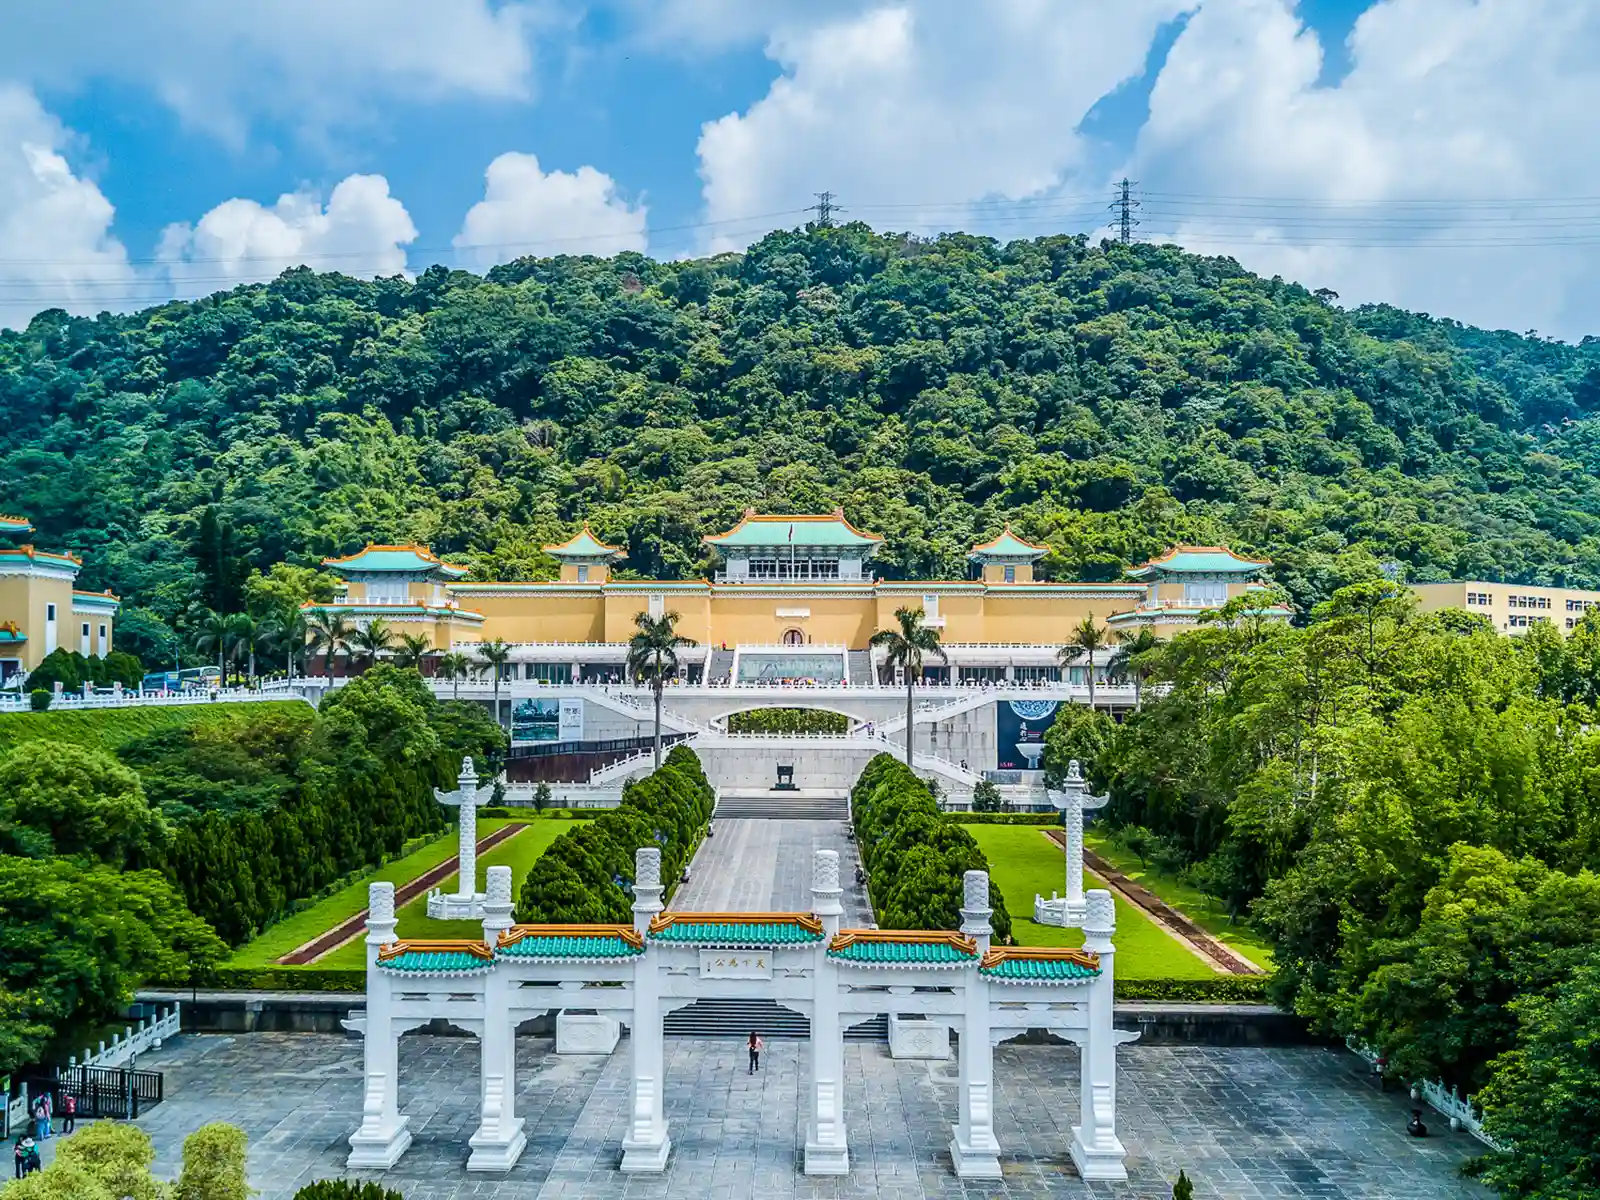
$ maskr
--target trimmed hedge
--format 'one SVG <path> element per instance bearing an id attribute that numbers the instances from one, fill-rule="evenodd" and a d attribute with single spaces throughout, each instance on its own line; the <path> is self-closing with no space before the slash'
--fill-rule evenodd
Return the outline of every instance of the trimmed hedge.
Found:
<path id="1" fill-rule="evenodd" d="M 964 874 L 968 870 L 989 870 L 989 862 L 970 833 L 942 812 L 929 787 L 895 756 L 883 752 L 870 761 L 852 790 L 852 813 L 858 844 L 869 878 L 869 889 L 879 925 L 891 929 L 959 929 Z M 1001 891 L 991 877 L 990 898 L 995 942 L 1003 944 L 1011 938 L 1011 922 Z"/>
<path id="2" fill-rule="evenodd" d="M 518 922 L 571 923 L 627 923 L 632 920 L 631 901 L 624 886 L 633 883 L 635 849 L 647 846 L 660 847 L 662 875 L 670 894 L 701 838 L 713 812 L 714 794 L 693 751 L 682 745 L 673 748 L 658 771 L 625 786 L 621 807 L 605 811 L 594 820 L 559 836 L 532 866 L 522 886 L 516 911 Z"/>
<path id="3" fill-rule="evenodd" d="M 1184 1003 L 1212 1003 L 1269 1004 L 1268 987 L 1272 977 L 1267 975 L 1219 975 L 1213 978 L 1195 979 L 1168 978 L 1128 979 L 1118 977 L 1115 981 L 1115 999 L 1125 1001 L 1146 1001 Z"/>
<path id="4" fill-rule="evenodd" d="M 1062 816 L 1058 813 L 993 813 L 971 812 L 952 812 L 945 814 L 949 819 L 962 824 L 985 824 L 1060 827 L 1062 823 Z"/>
<path id="5" fill-rule="evenodd" d="M 405 1200 L 401 1192 L 386 1188 L 375 1182 L 361 1182 L 346 1180 L 319 1180 L 303 1187 L 295 1193 L 293 1200 Z"/>
<path id="6" fill-rule="evenodd" d="M 236 968 L 223 967 L 215 969 L 207 975 L 203 985 L 208 989 L 226 991 L 343 992 L 365 993 L 365 968 L 267 967 Z M 169 981 L 162 986 L 189 987 L 188 981 Z"/>

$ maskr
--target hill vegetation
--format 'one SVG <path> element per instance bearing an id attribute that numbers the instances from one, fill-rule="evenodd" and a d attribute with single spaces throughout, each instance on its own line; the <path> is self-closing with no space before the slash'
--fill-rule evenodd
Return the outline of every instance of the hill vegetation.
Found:
<path id="1" fill-rule="evenodd" d="M 195 606 L 239 613 L 250 572 L 350 551 L 368 540 L 427 542 L 486 578 L 548 578 L 556 567 L 539 549 L 588 518 L 641 575 L 693 575 L 707 566 L 701 535 L 729 526 L 743 509 L 845 512 L 887 538 L 881 565 L 887 577 L 962 577 L 966 548 L 1012 519 L 1021 534 L 1054 547 L 1044 567 L 1058 577 L 1106 578 L 1178 540 L 1222 541 L 1275 559 L 1279 578 L 1303 609 L 1391 560 L 1416 578 L 1477 577 L 1600 585 L 1600 341 L 1577 346 L 1473 329 L 1381 307 L 1342 311 L 1328 296 L 1169 247 L 1100 245 L 1065 236 L 1007 243 L 957 234 L 927 241 L 850 227 L 773 233 L 741 255 L 663 264 L 644 257 L 521 259 L 480 277 L 435 266 L 416 279 L 361 280 L 303 270 L 202 300 L 87 320 L 47 311 L 21 333 L 0 333 L 0 498 L 38 523 L 38 541 L 85 553 L 84 585 L 133 598 L 118 640 L 151 662 L 170 652 L 169 627 Z"/>

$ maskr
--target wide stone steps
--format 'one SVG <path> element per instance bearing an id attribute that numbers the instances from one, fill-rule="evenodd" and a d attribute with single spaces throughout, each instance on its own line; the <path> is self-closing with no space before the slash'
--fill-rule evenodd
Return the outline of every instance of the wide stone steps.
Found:
<path id="1" fill-rule="evenodd" d="M 843 797 L 827 797 L 798 794 L 773 793 L 769 796 L 723 796 L 717 803 L 714 812 L 714 820 L 747 819 L 795 819 L 847 821 L 849 817 L 848 799 Z"/>
<path id="2" fill-rule="evenodd" d="M 873 677 L 870 650 L 848 650 L 847 655 L 848 682 L 853 686 L 862 686 L 877 682 Z"/>
<path id="3" fill-rule="evenodd" d="M 809 1020 L 801 1014 L 769 1000 L 707 999 L 699 1000 L 664 1017 L 664 1036 L 745 1041 L 753 1030 L 765 1039 L 807 1039 L 810 1034 Z M 879 1016 L 845 1031 L 845 1039 L 855 1041 L 886 1041 L 888 1036 L 887 1016 Z"/>
<path id="4" fill-rule="evenodd" d="M 708 683 L 726 684 L 731 680 L 731 676 L 734 657 L 734 650 L 713 649 L 711 653 L 710 660 L 707 667 L 706 679 Z"/>

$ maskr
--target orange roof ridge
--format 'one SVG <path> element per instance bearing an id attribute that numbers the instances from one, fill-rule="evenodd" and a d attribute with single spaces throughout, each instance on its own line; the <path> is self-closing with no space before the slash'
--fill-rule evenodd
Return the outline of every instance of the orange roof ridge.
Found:
<path id="1" fill-rule="evenodd" d="M 984 955 L 980 963 L 980 968 L 991 968 L 1006 960 L 1033 960 L 1070 961 L 1091 969 L 1100 969 L 1100 959 L 1097 953 L 1078 948 L 1013 946 L 993 948 Z"/>
<path id="2" fill-rule="evenodd" d="M 954 931 L 944 930 L 895 930 L 873 929 L 845 929 L 836 934 L 829 944 L 829 950 L 839 950 L 857 942 L 870 943 L 937 944 L 948 945 L 967 955 L 976 955 L 978 945 L 973 937 Z"/>
<path id="3" fill-rule="evenodd" d="M 1261 565 L 1271 565 L 1271 560 L 1263 559 L 1255 559 L 1242 555 L 1225 545 L 1177 544 L 1160 556 L 1150 560 L 1144 565 L 1149 566 L 1168 561 L 1183 553 L 1219 553 L 1226 554 L 1245 562 Z"/>
<path id="4" fill-rule="evenodd" d="M 744 524 L 752 522 L 839 522 L 857 536 L 878 541 L 884 541 L 883 536 L 857 528 L 844 515 L 842 507 L 838 507 L 831 514 L 761 514 L 748 507 L 739 521 L 732 527 L 719 533 L 707 535 L 702 541 L 726 537 L 737 531 Z"/>
<path id="5" fill-rule="evenodd" d="M 82 567 L 83 560 L 70 552 L 55 552 L 38 549 L 35 545 L 30 543 L 20 545 L 10 550 L 0 550 L 0 553 L 20 553 L 31 559 L 42 558 L 55 559 L 72 563 Z"/>
<path id="6" fill-rule="evenodd" d="M 528 937 L 586 937 L 593 938 L 616 937 L 641 950 L 644 945 L 643 937 L 630 925 L 612 924 L 570 924 L 533 923 L 516 925 L 501 932 L 498 941 L 500 948 L 513 945 Z"/>
<path id="7" fill-rule="evenodd" d="M 379 962 L 390 960 L 411 951 L 436 953 L 465 952 L 487 961 L 493 961 L 493 952 L 481 939 L 461 940 L 444 940 L 411 939 L 399 941 L 380 947 L 378 957 Z"/>
<path id="8" fill-rule="evenodd" d="M 1050 546 L 1042 544 L 1035 544 L 1027 541 L 1014 533 L 1010 523 L 1006 522 L 1001 534 L 987 542 L 973 545 L 972 550 L 979 551 L 993 548 L 1008 536 L 1022 545 L 1034 550 L 1049 552 Z"/>
<path id="9" fill-rule="evenodd" d="M 92 597 L 100 597 L 120 600 L 120 598 L 112 593 L 108 588 L 101 592 L 96 592 L 77 589 L 73 589 L 72 594 L 81 596 Z"/>
<path id="10" fill-rule="evenodd" d="M 813 934 L 820 934 L 822 930 L 821 920 L 812 913 L 798 912 L 692 912 L 675 911 L 658 913 L 651 921 L 647 931 L 654 934 L 679 922 L 686 924 L 795 924 Z"/>

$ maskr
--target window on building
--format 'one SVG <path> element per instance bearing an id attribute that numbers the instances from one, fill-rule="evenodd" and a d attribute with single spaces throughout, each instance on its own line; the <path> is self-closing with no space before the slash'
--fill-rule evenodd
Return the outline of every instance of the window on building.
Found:
<path id="1" fill-rule="evenodd" d="M 98 634 L 99 640 L 103 653 L 108 641 L 107 632 L 107 625 L 101 624 L 98 629 Z"/>
<path id="2" fill-rule="evenodd" d="M 1058 682 L 1061 676 L 1059 667 L 1051 666 L 1018 666 L 1014 668 L 1014 679 L 1021 682 Z"/>
<path id="3" fill-rule="evenodd" d="M 589 573 L 589 565 L 579 565 L 577 568 L 577 581 L 581 583 L 588 583 Z"/>
<path id="4" fill-rule="evenodd" d="M 658 620 L 665 614 L 665 600 L 663 594 L 653 594 L 648 597 L 648 613 L 651 618 Z"/>
<path id="5" fill-rule="evenodd" d="M 46 604 L 46 620 L 54 622 L 57 618 L 57 609 L 55 604 Z"/>
<path id="6" fill-rule="evenodd" d="M 366 586 L 366 602 L 374 604 L 405 604 L 408 599 L 408 588 L 405 580 L 383 579 L 368 582 Z"/>
<path id="7" fill-rule="evenodd" d="M 90 638 L 90 624 L 84 621 L 81 625 L 81 638 L 85 648 L 87 648 Z"/>
<path id="8" fill-rule="evenodd" d="M 1220 580 L 1194 580 L 1185 582 L 1184 599 L 1186 604 L 1193 606 L 1219 606 L 1226 602 L 1226 583 Z"/>
<path id="9" fill-rule="evenodd" d="M 1004 582 L 1009 583 L 1016 583 L 1016 566 L 1009 565 L 1004 567 Z"/>
<path id="10" fill-rule="evenodd" d="M 939 619 L 939 595 L 923 595 L 922 604 L 924 616 L 927 621 L 931 622 Z"/>

